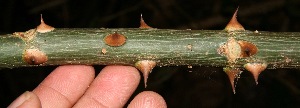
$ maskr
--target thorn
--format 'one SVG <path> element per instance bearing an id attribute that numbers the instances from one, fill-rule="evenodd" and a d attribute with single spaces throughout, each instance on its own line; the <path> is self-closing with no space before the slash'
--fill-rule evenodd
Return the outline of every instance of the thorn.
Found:
<path id="1" fill-rule="evenodd" d="M 156 65 L 156 62 L 151 60 L 142 60 L 140 61 L 139 61 L 135 63 L 135 67 L 141 71 L 143 75 L 144 79 L 145 89 L 147 86 L 147 81 L 148 77 L 152 70 Z"/>
<path id="2" fill-rule="evenodd" d="M 233 15 L 230 21 L 225 28 L 225 31 L 229 32 L 238 31 L 245 31 L 244 27 L 238 22 L 236 16 L 237 18 L 238 7 L 237 9 Z"/>
<path id="3" fill-rule="evenodd" d="M 141 13 L 140 23 L 140 27 L 139 28 L 144 29 L 153 28 L 151 27 L 144 22 L 146 21 L 144 21 Z"/>
<path id="4" fill-rule="evenodd" d="M 44 33 L 49 32 L 54 30 L 55 28 L 46 24 L 43 19 L 42 14 L 41 15 L 41 21 L 40 25 L 37 26 L 37 32 Z"/>
<path id="5" fill-rule="evenodd" d="M 259 74 L 267 68 L 267 63 L 248 63 L 244 65 L 244 68 L 250 72 L 253 76 L 257 86 L 258 83 L 258 80 Z"/>
<path id="6" fill-rule="evenodd" d="M 235 79 L 239 77 L 239 75 L 243 72 L 238 68 L 234 68 L 226 67 L 222 69 L 224 70 L 223 71 L 227 74 L 232 87 L 233 93 L 235 94 L 236 93 L 235 88 Z"/>

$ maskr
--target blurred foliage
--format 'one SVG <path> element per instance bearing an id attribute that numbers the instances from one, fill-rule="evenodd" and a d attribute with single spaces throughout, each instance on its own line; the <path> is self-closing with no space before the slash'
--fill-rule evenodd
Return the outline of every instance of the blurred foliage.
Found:
<path id="1" fill-rule="evenodd" d="M 151 26 L 157 28 L 182 29 L 223 29 L 231 17 L 236 8 L 239 7 L 238 20 L 247 30 L 270 31 L 300 32 L 300 0 L 245 0 L 241 1 L 235 0 L 208 0 L 204 1 L 196 0 L 88 0 L 2 0 L 0 3 L 0 34 L 11 33 L 17 31 L 25 31 L 35 27 L 40 23 L 40 14 L 42 14 L 46 23 L 57 28 L 98 28 L 102 27 L 109 28 L 138 28 L 140 15 L 142 13 L 145 21 Z M 145 90 L 152 90 L 157 92 L 163 96 L 170 108 L 181 107 L 187 108 L 198 107 L 219 107 L 223 108 L 242 107 L 300 107 L 300 71 L 296 69 L 285 69 L 267 70 L 260 75 L 259 81 L 259 85 L 256 86 L 254 80 L 249 72 L 245 71 L 241 76 L 237 84 L 237 93 L 233 96 L 230 84 L 226 75 L 221 68 L 211 67 L 194 67 L 190 69 L 186 67 L 158 67 L 150 74 L 148 87 L 143 89 L 143 82 L 141 82 L 135 94 Z M 55 67 L 50 65 L 49 67 L 20 68 L 0 70 L 0 107 L 5 107 L 14 99 L 25 91 L 34 89 Z M 95 66 L 98 73 L 104 66 Z"/>

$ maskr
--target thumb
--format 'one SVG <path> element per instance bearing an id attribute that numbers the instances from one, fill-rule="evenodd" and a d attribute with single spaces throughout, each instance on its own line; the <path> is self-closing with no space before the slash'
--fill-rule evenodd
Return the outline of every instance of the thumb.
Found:
<path id="1" fill-rule="evenodd" d="M 41 103 L 38 97 L 38 96 L 31 92 L 27 91 L 21 95 L 11 103 L 8 107 L 9 108 L 41 108 Z"/>

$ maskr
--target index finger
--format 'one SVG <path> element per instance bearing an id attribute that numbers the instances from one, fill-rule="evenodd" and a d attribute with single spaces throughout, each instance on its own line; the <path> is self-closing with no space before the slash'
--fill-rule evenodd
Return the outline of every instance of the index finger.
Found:
<path id="1" fill-rule="evenodd" d="M 67 65 L 65 66 L 60 66 L 57 68 L 45 78 L 43 82 L 40 83 L 38 87 L 33 90 L 33 91 L 39 98 L 41 102 L 43 108 L 55 107 L 56 108 L 65 108 L 73 106 L 78 99 L 82 96 L 94 78 L 95 74 L 94 69 L 92 66 L 77 65 Z"/>

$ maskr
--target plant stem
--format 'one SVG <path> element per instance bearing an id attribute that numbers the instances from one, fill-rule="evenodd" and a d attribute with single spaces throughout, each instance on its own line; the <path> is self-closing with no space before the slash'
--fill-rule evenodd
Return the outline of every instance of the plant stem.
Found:
<path id="1" fill-rule="evenodd" d="M 300 66 L 300 32 L 261 32 L 245 31 L 230 33 L 228 33 L 222 30 L 182 30 L 160 29 L 127 29 L 123 28 L 111 29 L 91 29 L 83 28 L 77 29 L 69 28 L 67 29 L 56 29 L 50 32 L 44 33 L 39 33 L 33 30 L 34 34 L 33 39 L 28 39 L 21 36 L 16 36 L 16 34 L 11 34 L 0 36 L 0 68 L 10 68 L 28 66 L 60 65 L 71 64 L 100 65 L 134 65 L 137 61 L 144 60 L 151 60 L 156 61 L 157 66 L 175 66 L 180 65 L 203 66 L 214 66 L 221 67 L 229 65 L 226 56 L 219 54 L 218 50 L 223 44 L 227 42 L 229 37 L 233 37 L 237 40 L 243 40 L 252 43 L 258 48 L 258 52 L 254 55 L 247 57 L 237 59 L 233 66 L 239 67 L 254 60 L 264 61 L 268 64 L 268 68 L 292 68 Z M 35 65 L 31 65 L 24 61 L 24 52 L 28 49 L 37 49 L 46 54 L 47 60 L 43 63 Z M 118 46 L 110 46 L 106 44 L 104 38 L 113 33 L 124 35 L 127 38 L 125 44 Z M 36 61 L 31 58 L 32 62 Z"/>

